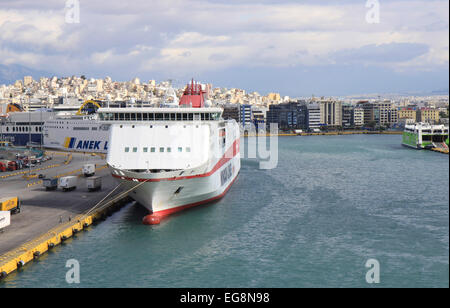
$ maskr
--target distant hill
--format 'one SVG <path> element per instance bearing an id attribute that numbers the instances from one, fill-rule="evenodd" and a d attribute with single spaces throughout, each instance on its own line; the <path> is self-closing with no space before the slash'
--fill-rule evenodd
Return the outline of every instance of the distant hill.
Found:
<path id="1" fill-rule="evenodd" d="M 36 81 L 41 77 L 45 76 L 49 77 L 53 75 L 52 73 L 36 70 L 18 64 L 4 65 L 0 64 L 0 84 L 11 84 L 18 80 L 23 80 L 23 76 L 32 76 Z"/>

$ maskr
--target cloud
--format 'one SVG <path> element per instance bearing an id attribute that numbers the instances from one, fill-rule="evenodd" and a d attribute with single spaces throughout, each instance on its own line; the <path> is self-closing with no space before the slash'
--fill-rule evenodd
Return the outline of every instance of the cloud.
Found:
<path id="1" fill-rule="evenodd" d="M 249 69 L 264 68 L 278 72 L 297 67 L 316 68 L 350 65 L 364 67 L 369 65 L 400 72 L 438 71 L 448 69 L 449 58 L 448 1 L 429 1 L 425 0 L 405 1 L 398 0 L 381 1 L 380 24 L 368 24 L 365 20 L 367 9 L 361 0 L 329 1 L 247 0 L 242 1 L 208 0 L 135 0 L 132 5 L 123 1 L 80 1 L 81 24 L 65 24 L 64 1 L 52 0 L 41 3 L 31 0 L 3 0 L 0 10 L 0 63 L 7 64 L 14 63 L 26 65 L 35 69 L 46 70 L 51 67 L 66 75 L 87 74 L 98 76 L 108 75 L 120 79 L 129 79 L 136 75 L 155 78 L 192 76 L 196 74 L 205 76 L 216 71 L 227 71 L 237 68 Z"/>
<path id="2" fill-rule="evenodd" d="M 373 45 L 368 45 L 355 49 L 342 50 L 335 53 L 333 57 L 336 62 L 341 64 L 358 63 L 367 64 L 388 63 L 388 64 L 408 61 L 425 54 L 429 51 L 429 46 L 425 44 L 409 43 L 388 43 L 390 44 Z"/>

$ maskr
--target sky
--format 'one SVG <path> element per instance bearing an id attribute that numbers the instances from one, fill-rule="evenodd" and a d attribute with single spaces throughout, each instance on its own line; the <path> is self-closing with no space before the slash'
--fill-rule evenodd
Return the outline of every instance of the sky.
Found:
<path id="1" fill-rule="evenodd" d="M 449 0 L 311 0 L 307 1 L 273 0 L 49 0 L 0 0 L 0 64 L 7 65 L 16 64 L 61 76 L 80 75 L 97 78 L 110 77 L 121 82 L 138 76 L 142 81 L 174 79 L 175 84 L 184 84 L 191 78 L 223 87 L 236 87 L 265 94 L 275 92 L 291 96 L 336 96 L 375 93 L 414 93 L 448 90 L 449 78 Z M 79 15 L 76 9 L 79 2 Z"/>

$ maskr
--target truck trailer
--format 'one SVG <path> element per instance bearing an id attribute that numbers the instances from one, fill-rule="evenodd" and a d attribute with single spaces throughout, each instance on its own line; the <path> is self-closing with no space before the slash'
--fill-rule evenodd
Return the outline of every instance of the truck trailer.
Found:
<path id="1" fill-rule="evenodd" d="M 10 224 L 11 219 L 10 218 L 11 212 L 9 211 L 0 211 L 0 232 L 2 232 L 5 228 L 9 226 Z"/>
<path id="2" fill-rule="evenodd" d="M 85 164 L 83 167 L 83 173 L 85 177 L 90 177 L 95 175 L 95 172 L 96 168 L 95 164 Z"/>
<path id="3" fill-rule="evenodd" d="M 86 180 L 87 184 L 88 191 L 93 192 L 91 191 L 96 191 L 101 190 L 102 184 L 102 178 L 97 176 L 93 176 L 95 177 L 91 177 Z"/>
<path id="4" fill-rule="evenodd" d="M 78 178 L 75 176 L 68 176 L 60 178 L 59 183 L 59 187 L 64 191 L 76 190 L 77 184 Z"/>
<path id="5" fill-rule="evenodd" d="M 20 213 L 21 209 L 20 208 L 20 201 L 18 197 L 7 197 L 3 198 L 0 198 L 0 211 L 9 211 L 13 214 Z"/>

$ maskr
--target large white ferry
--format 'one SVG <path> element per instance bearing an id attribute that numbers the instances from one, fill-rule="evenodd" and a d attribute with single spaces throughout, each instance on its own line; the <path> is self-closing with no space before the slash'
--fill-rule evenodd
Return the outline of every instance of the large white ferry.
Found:
<path id="1" fill-rule="evenodd" d="M 24 146 L 28 144 L 42 145 L 43 141 L 43 133 L 42 129 L 44 122 L 53 117 L 55 115 L 51 110 L 43 109 L 31 112 L 24 112 L 20 106 L 16 104 L 2 104 L 0 107 L 0 141 L 7 141 L 16 146 Z"/>
<path id="2" fill-rule="evenodd" d="M 239 139 L 240 135 L 238 124 L 233 120 L 225 120 L 221 117 L 223 109 L 204 106 L 204 92 L 199 84 L 188 85 L 179 104 L 170 108 L 102 108 L 98 111 L 102 124 L 110 125 L 110 134 L 107 161 L 112 173 L 130 192 L 130 196 L 148 209 L 151 215 L 144 217 L 144 224 L 158 224 L 161 218 L 184 209 L 216 200 L 224 196 L 237 177 L 240 169 Z"/>
<path id="3" fill-rule="evenodd" d="M 44 147 L 52 149 L 56 149 L 68 151 L 84 152 L 107 153 L 108 148 L 109 126 L 99 123 L 97 115 L 68 115 L 66 116 L 60 115 L 46 121 L 43 126 Z"/>
<path id="4" fill-rule="evenodd" d="M 55 115 L 44 123 L 43 128 L 43 145 L 47 148 L 69 151 L 86 152 L 106 153 L 108 148 L 109 129 L 108 125 L 102 125 L 98 120 L 98 115 L 94 112 L 101 107 L 96 101 L 87 101 L 80 105 L 60 107 L 55 110 Z"/>

